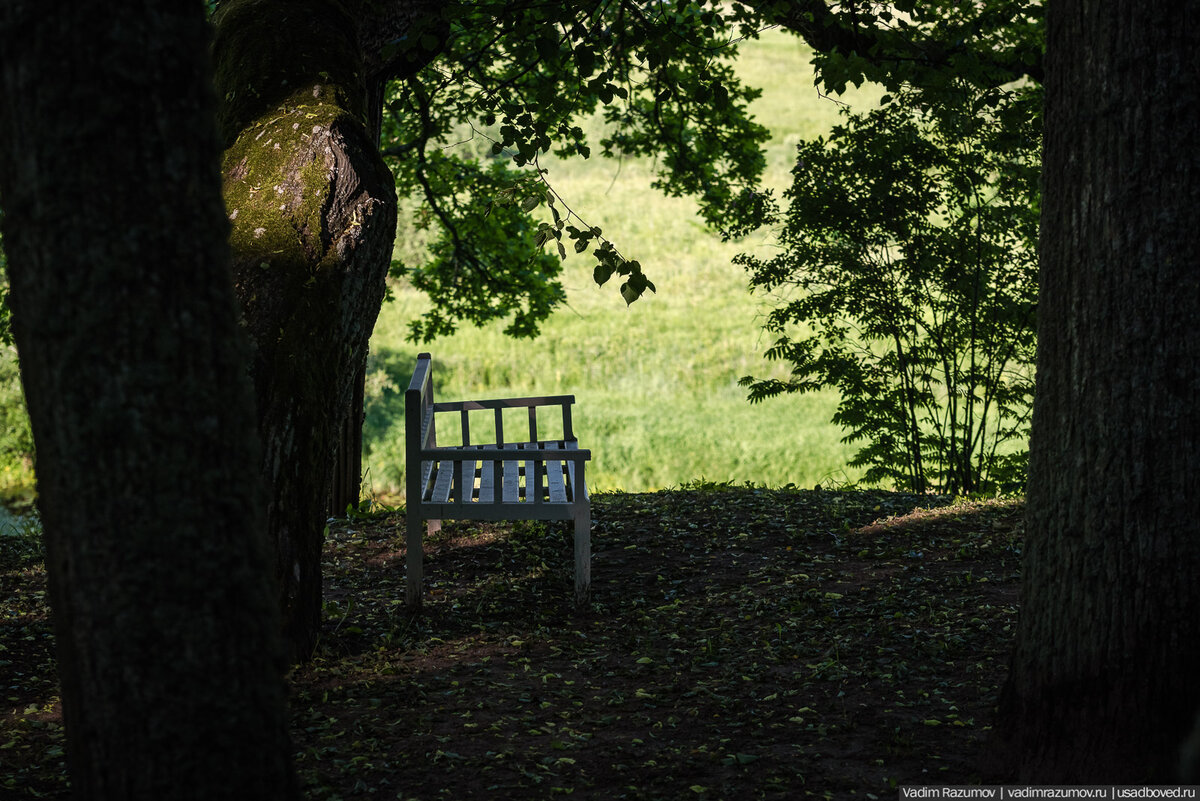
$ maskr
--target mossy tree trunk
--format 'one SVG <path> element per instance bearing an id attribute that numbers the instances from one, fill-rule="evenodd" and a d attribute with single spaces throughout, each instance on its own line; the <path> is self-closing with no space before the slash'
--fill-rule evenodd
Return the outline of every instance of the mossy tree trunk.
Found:
<path id="1" fill-rule="evenodd" d="M 381 159 L 368 117 L 367 87 L 377 82 L 367 65 L 376 54 L 364 52 L 361 35 L 364 7 L 325 0 L 227 0 L 219 11 L 214 52 L 226 147 L 224 166 L 226 206 L 231 223 L 236 288 L 254 347 L 253 370 L 260 430 L 264 443 L 263 476 L 271 491 L 266 514 L 280 588 L 285 634 L 292 660 L 306 660 L 315 646 L 321 607 L 320 553 L 336 446 L 383 296 L 395 233 L 396 199 L 393 178 Z"/>
<path id="2" fill-rule="evenodd" d="M 1196 533 L 1196 501 L 1200 496 L 1200 337 L 1200 154 L 1193 137 L 1200 128 L 1200 2 L 1057 0 L 1048 6 L 1045 139 L 1037 384 L 1033 424 L 1022 601 L 1016 650 L 1002 705 L 1002 725 L 1022 782 L 1133 784 L 1174 782 L 1182 741 L 1200 704 L 1200 539 Z"/>
<path id="3" fill-rule="evenodd" d="M 83 799 L 299 798 L 291 763 L 281 649 L 263 525 L 260 461 L 246 343 L 237 321 L 218 165 L 220 154 L 209 70 L 209 35 L 200 4 L 143 0 L 54 8 L 33 1 L 0 4 L 0 174 L 14 326 L 33 429 L 73 797 Z"/>

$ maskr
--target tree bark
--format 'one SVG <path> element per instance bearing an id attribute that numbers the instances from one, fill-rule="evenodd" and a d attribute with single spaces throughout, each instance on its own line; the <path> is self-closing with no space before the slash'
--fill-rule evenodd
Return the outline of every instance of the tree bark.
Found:
<path id="1" fill-rule="evenodd" d="M 351 401 L 337 439 L 328 513 L 330 517 L 344 517 L 348 508 L 357 508 L 361 499 L 362 469 L 362 433 L 365 416 L 365 364 L 354 378 Z"/>
<path id="2" fill-rule="evenodd" d="M 1001 728 L 1021 782 L 1145 783 L 1174 781 L 1179 749 L 1200 701 L 1200 538 L 1196 537 L 1195 504 L 1200 495 L 1200 339 L 1194 330 L 1200 313 L 1200 158 L 1193 138 L 1200 125 L 1200 2 L 1059 0 L 1049 4 L 1037 390 L 1033 421 L 1022 604 L 1017 644 L 1002 704 Z"/>
<path id="3" fill-rule="evenodd" d="M 218 167 L 220 153 L 208 55 L 208 29 L 199 3 L 131 1 L 55 9 L 31 1 L 0 5 L 0 174 L 13 320 L 34 436 L 73 797 L 83 799 L 297 798 L 291 766 L 277 612 L 269 578 L 258 467 L 260 456 L 244 338 L 237 325 Z"/>
<path id="4" fill-rule="evenodd" d="M 254 349 L 253 370 L 264 449 L 262 473 L 271 492 L 267 508 L 267 529 L 273 548 L 289 656 L 295 662 L 307 659 L 315 647 L 321 612 L 321 550 L 335 448 L 352 397 L 354 378 L 365 363 L 368 340 L 383 299 L 395 232 L 396 200 L 393 181 L 368 130 L 366 84 L 356 25 L 341 3 L 325 0 L 228 0 L 217 15 L 216 86 L 223 103 L 225 198 L 232 231 L 236 288 Z"/>

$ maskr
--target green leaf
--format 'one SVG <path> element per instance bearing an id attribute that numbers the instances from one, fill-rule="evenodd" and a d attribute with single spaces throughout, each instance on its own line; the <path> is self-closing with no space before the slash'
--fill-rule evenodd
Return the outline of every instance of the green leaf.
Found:
<path id="1" fill-rule="evenodd" d="M 620 288 L 620 294 L 629 306 L 640 297 L 640 293 L 631 287 L 629 282 L 627 280 Z"/>
<path id="2" fill-rule="evenodd" d="M 595 68 L 596 54 L 588 45 L 580 44 L 575 47 L 574 54 L 580 78 L 587 78 L 593 73 Z"/>
<path id="3" fill-rule="evenodd" d="M 545 61 L 556 61 L 559 53 L 559 44 L 556 31 L 553 35 L 543 35 L 536 38 L 534 44 L 540 58 Z"/>
<path id="4" fill-rule="evenodd" d="M 728 89 L 722 84 L 718 83 L 714 83 L 712 87 L 712 100 L 715 108 L 722 111 L 728 109 L 730 105 L 730 95 Z"/>

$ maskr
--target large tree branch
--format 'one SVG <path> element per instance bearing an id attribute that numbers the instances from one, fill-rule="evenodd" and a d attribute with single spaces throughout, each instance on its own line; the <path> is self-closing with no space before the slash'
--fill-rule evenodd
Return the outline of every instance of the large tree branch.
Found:
<path id="1" fill-rule="evenodd" d="M 437 0 L 361 0 L 355 13 L 359 46 L 363 61 L 365 79 L 368 83 L 393 79 L 405 79 L 414 75 L 443 51 L 449 37 L 450 27 L 442 11 L 446 4 Z"/>
<path id="2" fill-rule="evenodd" d="M 968 24 L 942 27 L 937 30 L 936 35 L 919 40 L 911 35 L 916 29 L 901 31 L 879 25 L 875 13 L 858 11 L 852 4 L 829 3 L 824 0 L 791 0 L 783 4 L 775 0 L 743 0 L 751 7 L 776 24 L 798 35 L 814 50 L 823 53 L 856 54 L 876 66 L 885 68 L 903 64 L 911 64 L 932 69 L 949 67 L 983 31 L 997 28 L 1013 21 L 1022 4 L 1014 3 L 987 9 Z M 1041 43 L 1023 41 L 1008 48 L 989 49 L 985 55 L 976 55 L 998 83 L 1026 78 L 1041 83 L 1043 74 Z"/>

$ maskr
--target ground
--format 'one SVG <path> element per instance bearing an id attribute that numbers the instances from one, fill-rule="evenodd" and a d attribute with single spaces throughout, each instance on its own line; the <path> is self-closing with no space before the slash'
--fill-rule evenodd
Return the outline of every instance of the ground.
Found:
<path id="1" fill-rule="evenodd" d="M 572 609 L 572 556 L 567 525 L 450 523 L 427 544 L 427 598 L 422 615 L 405 613 L 401 513 L 332 523 L 326 551 L 326 622 L 317 659 L 290 674 L 297 767 L 310 799 L 529 799 L 561 796 L 606 799 L 896 798 L 898 786 L 999 781 L 988 772 L 989 735 L 1015 624 L 1024 505 L 1018 500 L 951 504 L 948 499 L 881 492 L 802 490 L 701 485 L 650 494 L 600 494 L 593 498 L 593 600 L 582 613 Z M 43 575 L 34 553 L 0 553 L 0 672 L 7 696 L 0 725 L 0 798 L 67 797 Z"/>

